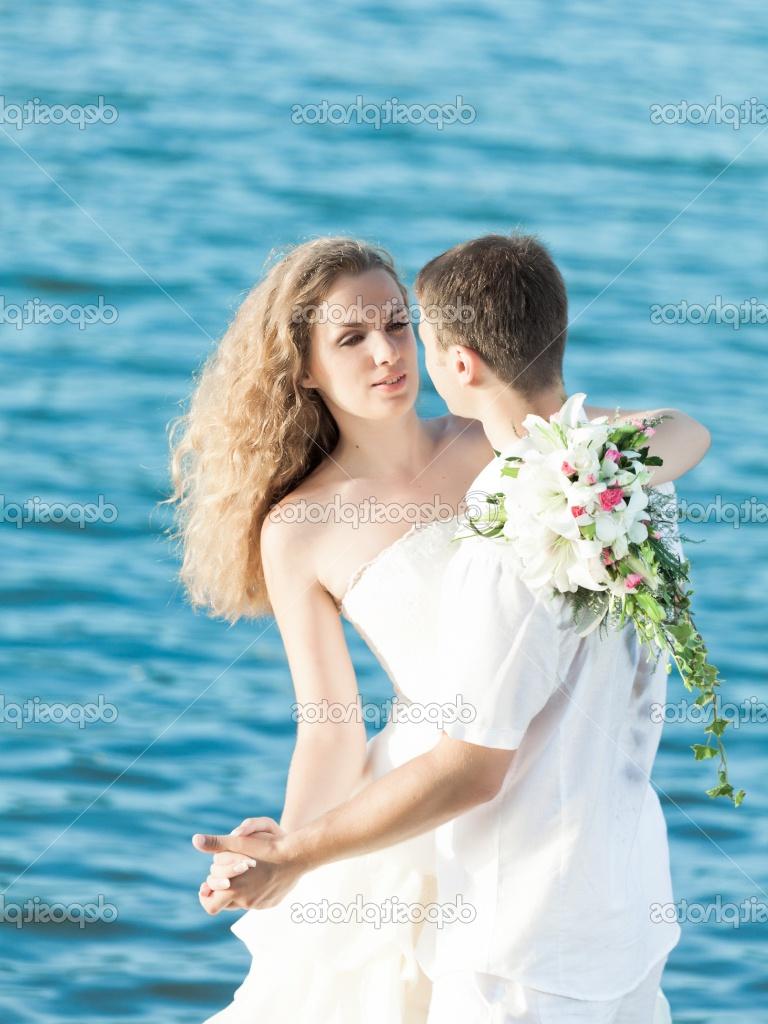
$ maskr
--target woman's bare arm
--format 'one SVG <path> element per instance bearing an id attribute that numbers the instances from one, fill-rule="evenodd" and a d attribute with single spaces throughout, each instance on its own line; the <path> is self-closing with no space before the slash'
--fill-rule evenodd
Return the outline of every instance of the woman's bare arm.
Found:
<path id="1" fill-rule="evenodd" d="M 688 472 L 700 462 L 710 447 L 711 437 L 709 430 L 701 423 L 676 408 L 663 408 L 651 410 L 620 410 L 617 417 L 616 409 L 585 407 L 586 416 L 593 418 L 606 415 L 611 423 L 621 423 L 636 418 L 650 418 L 662 415 L 668 417 L 656 426 L 654 435 L 648 440 L 649 453 L 663 459 L 663 465 L 653 470 L 650 485 L 654 486 L 674 480 Z"/>
<path id="2" fill-rule="evenodd" d="M 356 679 L 339 615 L 332 598 L 316 578 L 307 528 L 267 518 L 261 534 L 265 578 L 276 621 L 284 644 L 294 687 L 296 703 L 306 705 L 321 717 L 330 705 L 339 705 L 348 710 L 341 721 L 327 720 L 298 721 L 296 742 L 291 761 L 281 824 L 287 831 L 299 828 L 346 800 L 362 782 L 366 753 L 366 735 L 362 715 L 356 713 L 359 697 Z"/>

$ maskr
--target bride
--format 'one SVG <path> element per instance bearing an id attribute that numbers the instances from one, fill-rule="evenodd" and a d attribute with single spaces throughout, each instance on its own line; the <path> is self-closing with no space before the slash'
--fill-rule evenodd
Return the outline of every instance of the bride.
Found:
<path id="1" fill-rule="evenodd" d="M 450 415 L 422 421 L 414 410 L 419 387 L 417 350 L 405 291 L 386 252 L 348 238 L 323 238 L 298 246 L 279 259 L 245 300 L 200 377 L 187 414 L 174 423 L 172 472 L 183 561 L 180 574 L 192 602 L 232 622 L 244 616 L 274 615 L 285 647 L 299 714 L 280 827 L 293 831 L 343 802 L 369 782 L 432 747 L 441 735 L 433 713 L 440 695 L 432 679 L 431 615 L 467 487 L 494 455 L 479 423 Z M 285 901 L 271 909 L 246 911 L 231 928 L 253 955 L 251 970 L 229 1004 L 206 1024 L 241 1024 L 259 1019 L 294 1019 L 316 1024 L 415 1024 L 426 1020 L 431 985 L 414 956 L 426 910 L 435 904 L 431 833 L 375 853 L 326 865 L 302 877 Z M 363 637 L 392 681 L 399 713 L 368 743 L 355 674 L 344 637 L 342 613 Z M 674 479 L 697 463 L 709 445 L 707 429 L 679 412 L 658 427 L 653 450 L 664 457 L 664 479 Z M 391 898 L 412 909 L 407 920 L 381 912 Z M 219 869 L 234 875 L 241 857 L 218 854 Z M 670 1019 L 660 992 L 656 1024 Z M 206 881 L 199 890 L 202 904 L 213 890 Z M 587 416 L 611 415 L 612 410 L 587 408 Z"/>

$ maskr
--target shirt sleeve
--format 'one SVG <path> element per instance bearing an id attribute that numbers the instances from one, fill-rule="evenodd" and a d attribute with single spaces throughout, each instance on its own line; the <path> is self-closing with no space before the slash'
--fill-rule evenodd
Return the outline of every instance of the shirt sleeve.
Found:
<path id="1" fill-rule="evenodd" d="M 467 539 L 448 565 L 439 609 L 438 664 L 441 670 L 440 687 L 447 701 L 455 702 L 460 711 L 453 720 L 444 719 L 443 731 L 452 738 L 488 747 L 516 750 L 532 720 L 562 683 L 559 674 L 562 633 L 572 620 L 561 595 L 549 598 L 533 593 L 520 577 L 516 563 L 505 544 L 484 539 Z"/>

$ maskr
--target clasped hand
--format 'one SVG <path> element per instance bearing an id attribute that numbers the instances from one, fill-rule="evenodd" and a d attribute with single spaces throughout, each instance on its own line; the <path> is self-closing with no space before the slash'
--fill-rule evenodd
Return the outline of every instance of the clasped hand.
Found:
<path id="1" fill-rule="evenodd" d="M 227 836 L 195 834 L 192 840 L 194 847 L 201 852 L 214 854 L 209 874 L 199 888 L 199 901 L 208 914 L 214 915 L 225 909 L 265 909 L 277 905 L 296 883 L 303 871 L 289 860 L 285 840 L 287 834 L 272 818 L 247 818 Z"/>

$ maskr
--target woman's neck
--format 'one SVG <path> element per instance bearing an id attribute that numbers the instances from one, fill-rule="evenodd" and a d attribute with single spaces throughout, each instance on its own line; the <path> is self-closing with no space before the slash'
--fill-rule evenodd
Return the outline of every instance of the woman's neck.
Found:
<path id="1" fill-rule="evenodd" d="M 435 442 L 435 428 L 419 418 L 413 409 L 398 418 L 383 420 L 368 420 L 357 417 L 339 417 L 340 439 L 331 456 L 333 461 L 351 477 L 367 477 L 393 480 L 404 478 L 410 481 L 426 467 L 434 456 Z"/>

